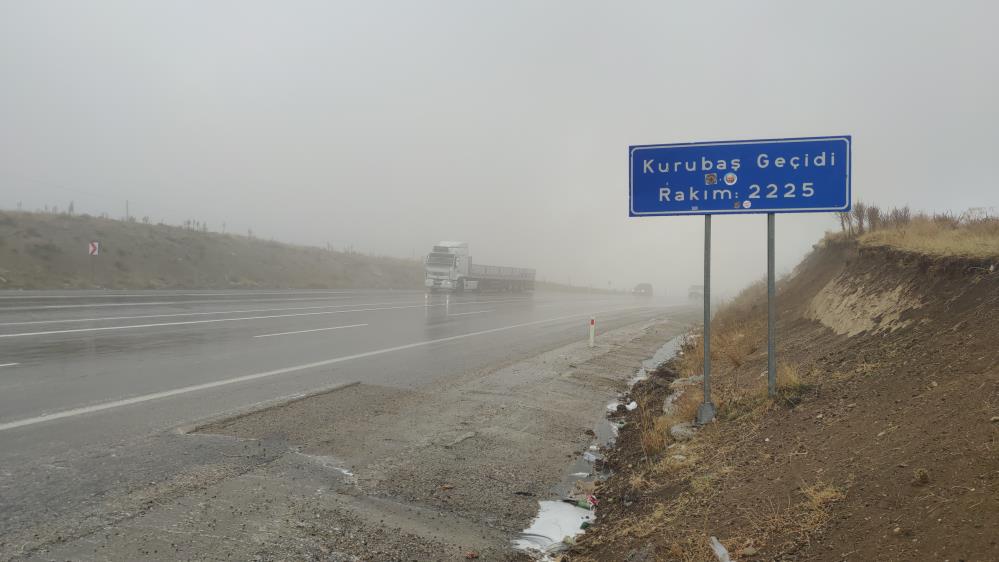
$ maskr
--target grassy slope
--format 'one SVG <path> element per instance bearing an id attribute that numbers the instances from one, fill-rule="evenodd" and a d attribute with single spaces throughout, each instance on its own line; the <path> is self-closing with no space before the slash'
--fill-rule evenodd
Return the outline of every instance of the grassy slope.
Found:
<path id="1" fill-rule="evenodd" d="M 885 246 L 927 255 L 944 256 L 961 256 L 983 258 L 999 256 L 999 220 L 985 220 L 962 224 L 957 224 L 925 217 L 917 217 L 904 227 L 884 229 L 866 233 L 859 238 L 862 244 L 873 246 Z"/>
<path id="2" fill-rule="evenodd" d="M 865 246 L 884 247 L 931 256 L 979 258 L 990 258 L 999 257 L 999 218 L 994 211 L 981 208 L 970 210 L 960 215 L 945 213 L 930 214 L 922 213 L 912 214 L 907 207 L 885 209 L 857 202 L 852 212 L 839 214 L 842 231 L 828 236 L 833 239 L 855 238 Z"/>
<path id="3" fill-rule="evenodd" d="M 151 225 L 90 217 L 0 211 L 0 289 L 95 288 L 407 288 L 422 288 L 422 266 L 418 261 L 333 252 L 318 248 L 297 246 L 234 235 L 195 231 L 173 226 Z M 86 255 L 89 240 L 101 241 L 101 255 L 95 259 Z"/>
<path id="4" fill-rule="evenodd" d="M 780 285 L 778 400 L 766 398 L 766 298 L 758 283 L 716 312 L 712 329 L 713 399 L 719 409 L 719 421 L 700 431 L 694 442 L 674 442 L 665 429 L 692 416 L 699 397 L 699 383 L 689 386 L 670 415 L 662 412 L 670 380 L 700 374 L 704 348 L 693 338 L 682 355 L 632 392 L 640 407 L 631 413 L 608 463 L 615 474 L 598 489 L 602 515 L 568 560 L 712 560 L 709 536 L 718 536 L 738 560 L 860 560 L 999 559 L 999 549 L 990 532 L 999 522 L 999 354 L 999 336 L 993 328 L 999 319 L 999 255 L 995 222 L 964 225 L 938 220 L 933 224 L 880 229 L 848 241 L 833 236 Z M 841 317 L 829 322 L 820 315 L 856 316 L 874 328 L 854 335 L 831 329 Z M 894 301 L 904 294 L 901 315 L 885 314 L 874 304 Z"/>

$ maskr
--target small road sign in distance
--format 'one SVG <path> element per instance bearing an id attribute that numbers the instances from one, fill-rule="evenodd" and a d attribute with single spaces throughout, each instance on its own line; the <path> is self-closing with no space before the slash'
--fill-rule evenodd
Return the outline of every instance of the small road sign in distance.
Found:
<path id="1" fill-rule="evenodd" d="M 99 256 L 99 249 L 100 245 L 98 241 L 90 241 L 88 248 L 88 252 L 90 256 Z"/>
<path id="2" fill-rule="evenodd" d="M 847 211 L 851 209 L 851 136 L 759 140 L 754 140 L 629 146 L 630 216 L 644 216 Z"/>

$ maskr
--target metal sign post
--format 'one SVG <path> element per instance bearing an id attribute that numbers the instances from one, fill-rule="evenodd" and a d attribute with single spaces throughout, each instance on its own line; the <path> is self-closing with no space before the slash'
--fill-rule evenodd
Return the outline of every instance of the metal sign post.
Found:
<path id="1" fill-rule="evenodd" d="M 630 146 L 629 151 L 629 215 L 633 217 L 683 215 L 705 215 L 704 280 L 704 400 L 698 412 L 697 423 L 706 423 L 714 417 L 714 407 L 710 398 L 710 245 L 711 214 L 767 213 L 768 239 L 768 390 L 770 397 L 776 394 L 776 315 L 774 235 L 775 213 L 828 212 L 843 212 L 851 209 L 851 136 L 838 136 Z"/>
<path id="2" fill-rule="evenodd" d="M 702 425 L 711 421 L 715 416 L 715 409 L 710 397 L 710 321 L 711 317 L 710 296 L 711 235 L 711 215 L 704 215 L 704 264 L 703 317 L 703 348 L 704 352 L 703 369 L 703 401 L 698 409 L 696 422 Z"/>
<path id="3" fill-rule="evenodd" d="M 767 213 L 767 275 L 768 295 L 767 299 L 768 309 L 768 394 L 772 399 L 776 394 L 776 361 L 775 356 L 776 336 L 776 300 L 775 277 L 775 213 Z"/>

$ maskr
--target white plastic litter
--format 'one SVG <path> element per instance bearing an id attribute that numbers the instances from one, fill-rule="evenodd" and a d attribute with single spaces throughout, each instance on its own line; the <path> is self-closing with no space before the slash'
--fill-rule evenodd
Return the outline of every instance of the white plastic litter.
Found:
<path id="1" fill-rule="evenodd" d="M 636 401 L 632 401 L 626 405 L 626 409 L 630 411 L 637 409 L 638 405 Z"/>
<path id="2" fill-rule="evenodd" d="M 715 555 L 719 562 L 731 562 L 730 556 L 725 546 L 720 543 L 716 537 L 712 536 L 711 535 L 710 540 L 711 547 Z"/>
<path id="3" fill-rule="evenodd" d="M 582 533 L 581 525 L 585 522 L 592 522 L 594 518 L 593 512 L 578 507 L 561 501 L 539 501 L 539 513 L 530 526 L 522 532 L 520 538 L 513 541 L 513 547 L 519 551 L 547 554 L 566 549 L 573 538 Z"/>

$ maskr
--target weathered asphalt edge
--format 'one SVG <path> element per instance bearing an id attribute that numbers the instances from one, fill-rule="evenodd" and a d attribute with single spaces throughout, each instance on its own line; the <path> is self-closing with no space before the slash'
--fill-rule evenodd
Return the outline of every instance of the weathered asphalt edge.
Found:
<path id="1" fill-rule="evenodd" d="M 184 435 L 195 433 L 206 427 L 216 424 L 233 421 L 251 415 L 282 407 L 317 396 L 334 392 L 358 385 L 362 381 L 352 381 L 315 389 L 302 393 L 288 395 L 255 403 L 245 407 L 225 412 L 176 427 L 174 431 L 179 434 Z"/>

